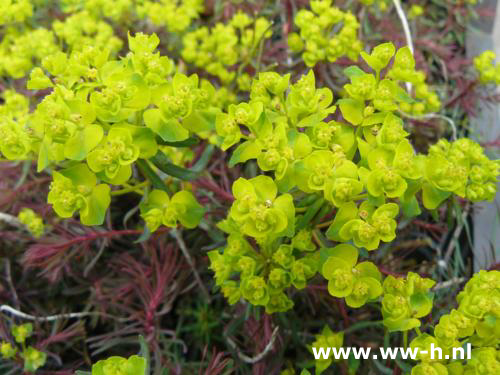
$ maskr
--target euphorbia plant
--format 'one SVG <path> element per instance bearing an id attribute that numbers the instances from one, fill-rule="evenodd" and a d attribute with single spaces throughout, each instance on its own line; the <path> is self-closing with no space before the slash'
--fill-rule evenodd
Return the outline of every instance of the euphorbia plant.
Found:
<path id="1" fill-rule="evenodd" d="M 432 118 L 448 101 L 435 90 L 432 70 L 420 70 L 408 45 L 398 48 L 392 43 L 380 43 L 369 51 L 363 47 L 366 25 L 381 14 L 364 20 L 326 0 L 287 4 L 281 18 L 268 10 L 269 2 L 216 2 L 213 16 L 200 0 L 120 1 L 63 1 L 43 6 L 40 1 L 8 0 L 0 17 L 0 76 L 9 78 L 0 84 L 3 101 L 0 106 L 0 152 L 3 159 L 24 165 L 19 184 L 35 174 L 31 167 L 51 181 L 46 200 L 60 219 L 78 218 L 83 225 L 104 227 L 87 232 L 73 220 L 55 220 L 44 206 L 29 208 L 13 205 L 20 223 L 44 243 L 62 260 L 80 252 L 56 253 L 63 247 L 48 241 L 53 229 L 61 238 L 74 229 L 80 236 L 69 244 L 95 238 L 144 233 L 137 242 L 146 242 L 151 235 L 167 247 L 162 255 L 172 253 L 173 244 L 180 248 L 200 288 L 206 289 L 195 267 L 204 264 L 204 254 L 193 262 L 193 254 L 206 250 L 216 286 L 232 306 L 239 303 L 247 321 L 264 315 L 266 324 L 279 324 L 302 296 L 319 289 L 333 297 L 345 331 L 333 332 L 327 323 L 315 339 L 312 346 L 340 347 L 348 336 L 349 317 L 345 307 L 375 312 L 388 334 L 402 332 L 404 344 L 412 334 L 411 347 L 427 348 L 434 343 L 448 352 L 469 342 L 475 348 L 469 361 L 434 361 L 423 355 L 411 371 L 412 375 L 483 375 L 498 372 L 499 302 L 498 271 L 482 272 L 473 277 L 458 298 L 458 307 L 431 324 L 435 281 L 405 269 L 405 276 L 380 264 L 392 262 L 392 245 L 407 222 L 427 209 L 437 218 L 442 207 L 458 206 L 462 201 L 479 202 L 495 198 L 500 164 L 487 158 L 481 145 L 467 138 L 438 140 L 424 153 L 417 152 L 409 120 Z M 112 254 L 108 261 L 116 267 L 111 274 L 155 277 L 158 285 L 140 284 L 145 311 L 130 316 L 143 318 L 150 345 L 164 344 L 159 317 L 170 309 L 158 310 L 173 260 L 160 267 L 153 256 L 150 264 L 137 263 L 124 249 L 123 259 Z M 53 357 L 26 344 L 34 329 L 30 324 L 13 325 L 0 346 L 1 356 L 33 373 Z M 147 374 L 145 357 L 112 357 L 94 364 L 93 375 Z M 473 60 L 481 83 L 498 82 L 498 70 L 493 64 L 494 55 L 490 51 Z M 264 354 L 249 359 L 228 338 L 228 343 L 243 361 L 258 363 L 275 343 L 264 345 Z M 38 10 L 45 7 L 59 18 L 40 28 Z M 106 278 L 94 278 L 95 299 L 110 289 Z M 128 302 L 131 285 L 119 286 L 117 296 Z M 316 375 L 329 368 L 332 360 L 316 361 Z M 179 227 L 189 230 L 191 250 L 181 238 Z M 83 274 L 85 279 L 103 252 L 104 246 Z M 7 271 L 8 295 L 18 296 Z M 274 52 L 287 59 L 270 65 Z M 165 361 L 158 351 L 156 375 Z M 413 19 L 424 11 L 413 5 Z M 81 260 L 93 252 L 84 246 Z M 147 255 L 153 241 L 142 244 Z M 378 9 L 386 8 L 386 1 L 377 1 Z M 132 32 L 139 25 L 149 33 Z M 124 232 L 111 228 L 124 224 Z M 135 217 L 133 229 L 126 225 Z M 46 264 L 58 263 L 49 257 Z M 169 231 L 172 238 L 160 235 Z"/>

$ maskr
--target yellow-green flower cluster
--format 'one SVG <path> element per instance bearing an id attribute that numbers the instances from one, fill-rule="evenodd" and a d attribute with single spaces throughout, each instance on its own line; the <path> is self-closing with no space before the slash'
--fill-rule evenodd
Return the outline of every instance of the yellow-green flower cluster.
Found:
<path id="1" fill-rule="evenodd" d="M 311 348 L 316 348 L 317 352 L 320 348 L 324 348 L 325 351 L 331 348 L 335 348 L 339 349 L 342 348 L 344 341 L 344 332 L 333 332 L 329 326 L 325 325 L 320 334 L 315 335 L 315 341 L 312 343 Z M 334 360 L 331 356 L 327 359 L 322 358 L 315 360 L 315 373 L 319 375 L 329 367 Z"/>
<path id="2" fill-rule="evenodd" d="M 343 11 L 339 8 L 332 6 L 332 0 L 315 0 L 310 2 L 311 10 L 302 9 L 298 11 L 295 17 L 295 23 L 300 30 L 298 34 L 294 33 L 289 34 L 288 39 L 289 48 L 294 52 L 302 52 L 302 58 L 307 66 L 312 67 L 321 61 L 335 62 L 338 58 L 345 56 L 355 61 L 362 49 L 362 43 L 358 38 L 358 30 L 360 26 L 356 18 L 352 13 Z"/>
<path id="3" fill-rule="evenodd" d="M 183 32 L 191 25 L 193 21 L 199 18 L 201 13 L 204 11 L 204 0 L 164 0 L 154 1 L 146 0 L 144 1 L 140 1 L 137 7 L 137 13 L 140 19 L 148 18 L 155 26 L 167 27 L 165 28 L 171 32 Z"/>
<path id="4" fill-rule="evenodd" d="M 408 13 L 408 18 L 413 20 L 416 19 L 424 14 L 424 8 L 420 5 L 416 4 L 412 4 Z"/>
<path id="5" fill-rule="evenodd" d="M 86 11 L 82 11 L 73 14 L 61 21 L 57 20 L 53 22 L 52 27 L 55 34 L 61 41 L 65 43 L 70 51 L 82 51 L 86 47 L 90 46 L 98 50 L 105 49 L 109 50 L 111 54 L 115 54 L 121 49 L 123 42 L 119 38 L 114 35 L 113 28 L 103 20 L 93 15 Z"/>
<path id="6" fill-rule="evenodd" d="M 60 2 L 61 10 L 67 13 L 71 13 L 84 10 L 96 18 L 108 18 L 115 21 L 130 19 L 135 9 L 135 0 L 116 0 L 112 1 L 102 0 L 61 0 Z"/>
<path id="7" fill-rule="evenodd" d="M 253 56 L 257 54 L 259 45 L 272 35 L 270 28 L 271 24 L 266 18 L 261 17 L 254 20 L 242 12 L 237 12 L 228 23 L 217 23 L 213 28 L 201 27 L 186 34 L 183 39 L 182 57 L 188 62 L 206 71 L 210 74 L 219 78 L 224 85 L 237 78 L 241 90 L 250 90 L 250 78 L 247 74 L 237 75 L 236 66 L 242 63 L 248 63 Z"/>
<path id="8" fill-rule="evenodd" d="M 383 43 L 373 48 L 372 53 L 361 52 L 362 57 L 375 74 L 367 73 L 354 66 L 344 69 L 351 82 L 344 86 L 348 98 L 342 101 L 341 108 L 344 117 L 354 125 L 370 126 L 377 115 L 376 111 L 383 112 L 394 111 L 398 109 L 406 113 L 421 115 L 425 113 L 438 111 L 442 105 L 436 93 L 430 90 L 425 81 L 425 72 L 415 70 L 415 62 L 413 56 L 408 47 L 401 48 L 397 51 L 392 43 Z M 413 92 L 407 92 L 401 87 L 401 83 L 411 83 L 414 88 Z M 393 64 L 381 80 L 380 74 L 387 66 L 394 56 Z M 342 110 L 344 106 L 347 111 Z M 366 100 L 370 103 L 365 104 Z"/>
<path id="9" fill-rule="evenodd" d="M 473 61 L 474 66 L 479 75 L 479 80 L 482 84 L 486 84 L 490 83 L 499 84 L 500 82 L 500 65 L 495 65 L 496 54 L 492 50 L 487 50 L 482 53 L 474 58 Z"/>
<path id="10" fill-rule="evenodd" d="M 135 355 L 128 358 L 125 358 L 116 356 L 110 357 L 104 360 L 100 360 L 92 366 L 92 370 L 91 375 L 139 375 L 146 374 L 147 364 L 146 359 L 139 356 Z"/>
<path id="11" fill-rule="evenodd" d="M 423 187 L 423 194 L 424 204 L 431 208 L 436 207 L 452 193 L 465 198 L 474 202 L 493 199 L 496 193 L 496 185 L 500 164 L 487 158 L 481 146 L 469 139 L 465 138 L 452 143 L 445 140 L 441 140 L 429 149 L 429 155 L 425 164 L 425 174 L 427 182 Z"/>
<path id="12" fill-rule="evenodd" d="M 370 262 L 358 262 L 359 251 L 351 245 L 347 244 L 342 244 L 330 249 L 326 249 L 322 252 L 329 256 L 322 267 L 322 274 L 328 281 L 328 290 L 331 295 L 335 297 L 344 298 L 348 306 L 355 308 L 359 308 L 369 301 L 374 300 L 382 294 L 382 288 L 381 283 L 382 279 L 382 275 L 374 264 Z"/>
<path id="13" fill-rule="evenodd" d="M 44 232 L 44 226 L 43 219 L 38 215 L 31 209 L 27 208 L 23 208 L 18 215 L 18 218 L 21 223 L 25 225 L 29 232 L 36 238 L 42 236 Z"/>
<path id="14" fill-rule="evenodd" d="M 472 346 L 471 358 L 466 361 L 460 360 L 447 360 L 436 358 L 432 359 L 430 355 L 421 355 L 419 359 L 421 362 L 412 369 L 412 375 L 436 374 L 455 375 L 484 375 L 495 374 L 500 371 L 500 365 L 498 345 L 500 344 L 500 327 L 498 323 L 500 316 L 500 271 L 480 271 L 474 275 L 466 285 L 463 291 L 457 296 L 458 308 L 441 317 L 438 324 L 434 328 L 434 335 L 421 334 L 411 342 L 411 347 L 429 350 L 431 344 L 441 349 L 444 358 L 453 358 L 452 354 L 467 343 Z"/>
<path id="15" fill-rule="evenodd" d="M 29 71 L 45 57 L 57 51 L 58 47 L 53 32 L 44 28 L 28 29 L 19 29 L 12 27 L 8 27 L 3 33 L 0 43 L 0 76 L 7 76 L 16 79 L 21 78 L 26 75 Z"/>
<path id="16" fill-rule="evenodd" d="M 233 193 L 236 199 L 226 220 L 219 224 L 220 228 L 229 234 L 226 247 L 209 253 L 211 268 L 215 273 L 216 283 L 232 305 L 242 298 L 254 305 L 265 307 L 267 313 L 287 311 L 293 306 L 292 300 L 286 295 L 286 290 L 293 286 L 298 289 L 304 289 L 308 280 L 316 274 L 318 267 L 318 257 L 311 254 L 317 247 L 312 243 L 311 232 L 307 230 L 295 232 L 295 209 L 291 194 L 278 195 L 277 186 L 269 176 L 261 175 L 249 180 L 239 178 L 233 186 Z M 244 236 L 252 237 L 257 246 L 252 245 Z"/>
<path id="17" fill-rule="evenodd" d="M 397 331 L 406 331 L 420 327 L 421 323 L 419 319 L 427 315 L 431 312 L 433 304 L 433 294 L 428 290 L 436 283 L 433 280 L 421 277 L 417 274 L 410 272 L 406 278 L 395 277 L 391 275 L 384 280 L 383 287 L 382 311 L 384 324 L 390 332 Z"/>
<path id="18" fill-rule="evenodd" d="M 431 147 L 428 155 L 417 155 L 410 142 L 402 120 L 397 114 L 403 104 L 415 102 L 400 84 L 400 80 L 416 82 L 412 79 L 420 74 L 413 69 L 413 58 L 406 47 L 396 51 L 391 42 L 374 48 L 371 54 L 363 53 L 363 57 L 376 74 L 367 73 L 354 66 L 344 70 L 351 81 L 344 87 L 348 97 L 336 101 L 345 122 L 324 120 L 336 111 L 331 90 L 316 87 L 314 73 L 310 72 L 291 85 L 288 75 L 282 76 L 273 72 L 260 73 L 252 83 L 249 101 L 229 106 L 228 110 L 216 116 L 215 126 L 223 151 L 237 145 L 232 153 L 230 166 L 256 158 L 257 166 L 264 172 L 273 172 L 279 191 L 285 193 L 297 188 L 306 195 L 318 194 L 309 204 L 311 219 L 314 215 L 337 208 L 333 221 L 326 233 L 327 238 L 340 243 L 352 240 L 356 246 L 371 250 L 377 249 L 381 242 L 391 242 L 396 236 L 397 218 L 401 211 L 408 217 L 421 213 L 417 194 L 422 191 L 424 208 L 434 209 L 453 194 L 473 200 L 491 200 L 496 192 L 495 186 L 498 176 L 498 162 L 489 160 L 479 145 L 467 138 L 451 143 L 443 141 Z M 395 60 L 386 77 L 381 77 L 381 72 L 395 55 Z M 243 228 L 243 234 L 256 237 L 255 233 Z M 252 225 L 259 222 L 254 218 L 250 218 Z M 232 207 L 241 205 L 238 199 Z"/>
<path id="19" fill-rule="evenodd" d="M 22 23 L 29 19 L 33 16 L 33 6 L 30 0 L 4 0 L 2 3 L 2 10 L 0 13 L 0 25 L 6 25 L 16 23 Z"/>
<path id="20" fill-rule="evenodd" d="M 23 160 L 27 158 L 31 150 L 31 140 L 25 125 L 28 118 L 29 106 L 29 102 L 26 97 L 12 90 L 7 90 L 3 92 L 4 105 L 0 105 L 0 154 L 11 160 Z"/>
<path id="21" fill-rule="evenodd" d="M 30 373 L 34 373 L 45 364 L 47 357 L 46 353 L 38 350 L 32 346 L 26 346 L 27 339 L 33 335 L 33 327 L 31 323 L 24 324 L 11 326 L 11 333 L 14 340 L 19 346 L 7 341 L 2 341 L 0 344 L 0 356 L 6 360 L 13 360 L 20 358 L 24 364 L 23 372 Z"/>
<path id="22" fill-rule="evenodd" d="M 28 102 L 9 90 L 5 94 L 5 103 L 0 109 L 0 152 L 7 158 L 13 160 L 36 158 L 38 171 L 65 163 L 65 169 L 53 171 L 54 180 L 47 199 L 59 216 L 67 218 L 78 212 L 82 223 L 89 225 L 101 225 L 110 202 L 110 185 L 125 185 L 130 179 L 137 162 L 148 177 L 155 173 L 156 165 L 150 165 L 147 160 L 157 156 L 161 159 L 160 166 L 170 163 L 168 157 L 158 150 L 158 143 L 183 141 L 189 138 L 190 132 L 209 133 L 218 108 L 213 106 L 215 89 L 207 80 L 200 83 L 195 75 L 189 77 L 179 73 L 169 80 L 165 78 L 173 73 L 172 61 L 154 51 L 160 42 L 156 35 L 138 34 L 134 37 L 129 36 L 130 51 L 124 59 L 114 61 L 108 48 L 91 46 L 75 48 L 70 55 L 57 51 L 44 57 L 41 66 L 33 69 L 27 84 L 28 89 L 52 88 L 51 93 L 45 96 L 32 113 L 28 114 Z M 174 194 L 170 203 L 168 197 L 157 200 L 157 206 L 166 212 L 159 223 L 174 227 L 177 221 L 190 228 L 197 225 L 204 212 L 190 193 L 184 191 Z M 152 212 L 144 213 L 152 232 L 159 226 L 154 223 Z"/>
<path id="23" fill-rule="evenodd" d="M 361 3 L 366 6 L 372 6 L 374 5 L 378 7 L 381 11 L 385 11 L 388 10 L 388 6 L 390 5 L 390 1 L 388 0 L 360 0 Z"/>

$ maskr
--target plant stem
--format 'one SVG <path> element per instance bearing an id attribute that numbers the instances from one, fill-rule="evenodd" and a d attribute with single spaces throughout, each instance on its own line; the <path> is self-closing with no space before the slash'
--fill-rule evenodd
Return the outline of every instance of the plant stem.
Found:
<path id="1" fill-rule="evenodd" d="M 138 194 L 143 195 L 142 188 L 143 188 L 150 185 L 150 181 L 148 180 L 134 186 L 127 186 L 126 188 L 110 192 L 112 196 L 117 196 L 125 194 L 132 192 L 134 192 Z"/>

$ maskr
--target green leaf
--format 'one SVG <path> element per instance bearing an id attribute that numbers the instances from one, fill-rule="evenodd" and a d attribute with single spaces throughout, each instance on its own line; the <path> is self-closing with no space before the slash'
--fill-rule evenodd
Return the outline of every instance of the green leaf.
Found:
<path id="1" fill-rule="evenodd" d="M 155 156 L 153 156 L 150 160 L 155 166 L 163 172 L 170 176 L 178 178 L 182 180 L 187 181 L 193 180 L 197 178 L 199 174 L 198 173 L 186 168 L 180 167 L 172 163 L 169 159 L 162 151 L 158 151 Z"/>
<path id="2" fill-rule="evenodd" d="M 430 313 L 432 309 L 433 301 L 433 293 L 425 293 L 415 293 L 410 296 L 410 304 L 412 311 L 412 316 L 419 318 L 423 317 Z"/>
<path id="3" fill-rule="evenodd" d="M 182 190 L 173 195 L 171 199 L 171 204 L 178 204 L 184 206 L 185 210 L 179 214 L 179 220 L 184 227 L 191 229 L 196 227 L 200 222 L 203 217 L 205 210 L 197 201 L 191 192 L 185 191 L 187 190 Z"/>
<path id="4" fill-rule="evenodd" d="M 186 147 L 190 147 L 199 144 L 199 138 L 191 137 L 190 137 L 185 140 L 176 142 L 162 141 L 158 142 L 159 144 L 168 146 L 181 148 Z"/>
<path id="5" fill-rule="evenodd" d="M 253 141 L 246 141 L 239 145 L 232 153 L 231 157 L 229 161 L 229 167 L 233 168 L 232 167 L 236 164 L 246 162 L 247 160 L 256 158 L 261 152 L 262 148 L 258 142 L 251 140 Z"/>
<path id="6" fill-rule="evenodd" d="M 409 200 L 401 201 L 402 203 L 402 207 L 403 213 L 406 218 L 412 218 L 417 216 L 421 214 L 421 210 L 418 201 L 415 196 L 412 196 Z"/>
<path id="7" fill-rule="evenodd" d="M 364 101 L 358 100 L 348 98 L 346 99 L 341 99 L 337 101 L 337 103 L 345 120 L 349 122 L 354 125 L 359 125 L 363 121 Z"/>
<path id="8" fill-rule="evenodd" d="M 162 190 L 168 193 L 169 191 L 168 187 L 166 185 L 163 181 L 155 172 L 149 165 L 147 161 L 142 159 L 137 159 L 136 163 L 138 167 L 146 178 L 148 178 L 151 182 L 154 188 Z"/>
<path id="9" fill-rule="evenodd" d="M 150 374 L 150 354 L 149 349 L 144 337 L 140 334 L 139 337 L 140 349 L 139 356 L 144 358 L 146 363 L 146 367 L 144 375 L 146 375 Z"/>
<path id="10" fill-rule="evenodd" d="M 80 161 L 84 159 L 90 151 L 96 147 L 102 139 L 104 135 L 102 127 L 94 124 L 86 126 L 82 131 L 80 131 L 77 133 L 65 143 L 64 152 L 65 157 L 69 159 L 74 160 Z"/>
<path id="11" fill-rule="evenodd" d="M 348 78 L 352 80 L 353 77 L 362 76 L 366 74 L 363 70 L 358 67 L 358 66 L 353 65 L 344 69 L 343 72 Z"/>
<path id="12" fill-rule="evenodd" d="M 198 160 L 190 169 L 192 171 L 197 173 L 201 173 L 205 169 L 211 158 L 215 149 L 214 145 L 208 144 L 205 148 L 203 152 Z"/>
<path id="13" fill-rule="evenodd" d="M 431 210 L 435 209 L 445 200 L 451 195 L 451 192 L 447 192 L 436 188 L 429 183 L 424 183 L 422 187 L 423 199 L 423 203 L 425 208 Z"/>
<path id="14" fill-rule="evenodd" d="M 323 199 L 325 198 L 319 198 L 315 203 L 310 206 L 309 207 L 304 214 L 297 222 L 296 226 L 296 230 L 299 231 L 303 229 L 308 225 L 309 225 L 314 217 L 325 204 L 330 204 Z"/>
<path id="15" fill-rule="evenodd" d="M 149 109 L 144 112 L 143 116 L 145 125 L 153 130 L 157 134 L 165 141 L 172 142 L 184 141 L 189 137 L 189 133 L 177 120 L 173 119 L 165 119 L 159 109 Z"/>
<path id="16" fill-rule="evenodd" d="M 410 104 L 412 104 L 416 102 L 407 92 L 406 90 L 399 86 L 396 86 L 396 95 L 395 97 L 398 101 L 403 102 Z"/>
<path id="17" fill-rule="evenodd" d="M 37 166 L 37 172 L 40 172 L 44 170 L 49 164 L 49 150 L 50 146 L 49 142 L 45 139 L 41 143 L 38 155 Z"/>
<path id="18" fill-rule="evenodd" d="M 84 225 L 100 225 L 104 222 L 106 211 L 109 206 L 111 201 L 110 192 L 110 187 L 105 184 L 100 184 L 93 189 L 91 195 L 88 199 L 88 204 L 86 208 L 80 212 L 80 219 Z"/>
<path id="19" fill-rule="evenodd" d="M 340 230 L 344 224 L 348 222 L 349 220 L 357 218 L 358 210 L 355 202 L 348 202 L 340 207 L 337 213 L 333 222 L 328 229 L 326 233 L 327 238 L 337 241 L 343 241 L 340 237 Z"/>
<path id="20" fill-rule="evenodd" d="M 152 233 L 148 227 L 146 225 L 143 232 L 138 239 L 133 242 L 136 243 L 136 244 L 146 242 L 151 237 Z"/>

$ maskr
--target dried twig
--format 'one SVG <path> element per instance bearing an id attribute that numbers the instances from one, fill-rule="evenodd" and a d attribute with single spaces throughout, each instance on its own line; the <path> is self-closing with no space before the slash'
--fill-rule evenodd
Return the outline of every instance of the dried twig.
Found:
<path id="1" fill-rule="evenodd" d="M 182 237 L 181 230 L 175 229 L 170 232 L 175 239 L 176 239 L 177 243 L 188 263 L 191 268 L 195 278 L 199 286 L 206 298 L 208 303 L 210 303 L 210 295 L 203 282 L 196 268 L 193 260 L 188 250 Z"/>
<path id="2" fill-rule="evenodd" d="M 412 54 L 413 56 L 414 54 L 414 48 L 411 34 L 407 18 L 406 17 L 405 13 L 402 8 L 400 0 L 393 0 L 394 5 L 396 9 L 398 15 L 401 21 L 405 36 L 407 43 L 408 46 Z M 411 91 L 412 87 L 411 83 L 407 82 L 406 85 L 409 93 Z"/>
<path id="3" fill-rule="evenodd" d="M 121 322 L 126 322 L 130 320 L 130 318 L 121 318 L 111 315 L 103 313 L 97 312 L 85 312 L 71 313 L 51 315 L 52 316 L 39 317 L 25 313 L 12 307 L 8 305 L 0 305 L 0 312 L 6 312 L 16 316 L 20 318 L 35 321 L 39 321 L 43 322 L 54 321 L 62 319 L 70 319 L 87 317 L 94 316 L 98 316 L 111 318 Z"/>
<path id="4" fill-rule="evenodd" d="M 253 364 L 257 363 L 265 357 L 272 349 L 278 333 L 279 327 L 276 327 L 274 330 L 268 343 L 262 352 L 253 357 L 250 357 L 241 352 L 234 341 L 229 337 L 226 338 L 229 345 L 236 351 L 239 358 L 246 363 Z"/>

